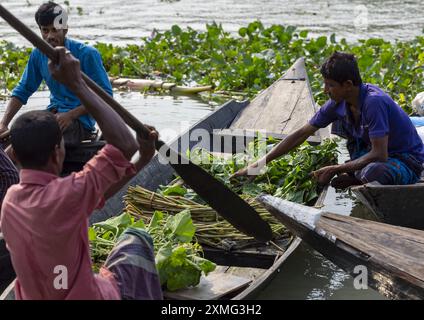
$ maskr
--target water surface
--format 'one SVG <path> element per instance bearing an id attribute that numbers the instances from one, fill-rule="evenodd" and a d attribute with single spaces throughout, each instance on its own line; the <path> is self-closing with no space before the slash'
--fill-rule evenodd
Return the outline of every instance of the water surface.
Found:
<path id="1" fill-rule="evenodd" d="M 360 38 L 381 37 L 389 40 L 400 39 L 410 39 L 421 34 L 424 27 L 424 7 L 421 0 L 404 1 L 400 0 L 334 0 L 330 1 L 322 0 L 311 1 L 299 0 L 217 0 L 213 1 L 193 0 L 136 0 L 125 2 L 118 0 L 101 0 L 97 1 L 79 0 L 70 0 L 69 34 L 73 37 L 89 42 L 102 41 L 116 44 L 139 43 L 140 37 L 150 35 L 154 29 L 167 31 L 172 25 L 189 26 L 197 30 L 205 30 L 205 24 L 215 21 L 222 24 L 227 31 L 235 32 L 242 26 L 259 19 L 267 26 L 274 24 L 292 25 L 311 31 L 311 35 L 329 35 L 333 33 L 353 41 Z M 35 29 L 34 13 L 39 4 L 45 1 L 36 0 L 6 0 L 1 3 L 26 23 Z M 21 44 L 27 43 L 2 21 L 0 21 L 0 32 L 1 38 Z M 56 1 L 61 5 L 65 1 Z"/>

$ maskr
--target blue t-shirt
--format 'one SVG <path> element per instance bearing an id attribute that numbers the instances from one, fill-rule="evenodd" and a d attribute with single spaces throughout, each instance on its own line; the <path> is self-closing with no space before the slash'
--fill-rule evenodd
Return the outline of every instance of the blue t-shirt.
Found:
<path id="1" fill-rule="evenodd" d="M 361 138 L 366 144 L 370 145 L 370 138 L 378 138 L 388 136 L 388 152 L 389 156 L 402 153 L 408 153 L 412 155 L 419 161 L 424 162 L 424 145 L 410 119 L 400 106 L 391 99 L 392 98 L 375 85 L 367 84 L 360 85 L 360 124 L 357 128 L 349 116 L 350 112 L 345 101 L 338 103 L 330 99 L 325 103 L 309 122 L 313 127 L 323 128 L 337 120 L 343 121 L 343 127 L 347 128 L 348 134 L 355 138 Z"/>
<path id="2" fill-rule="evenodd" d="M 67 87 L 53 79 L 48 69 L 48 58 L 37 49 L 33 49 L 21 79 L 19 83 L 13 91 L 12 96 L 16 97 L 25 105 L 29 98 L 39 87 L 42 81 L 45 81 L 50 91 L 50 104 L 47 109 L 51 109 L 56 108 L 58 112 L 66 112 L 81 105 L 80 101 Z M 107 92 L 112 96 L 113 94 L 112 88 L 98 51 L 92 47 L 71 39 L 65 37 L 65 46 L 80 62 L 81 70 Z M 89 130 L 93 130 L 95 125 L 95 120 L 89 115 L 82 115 L 79 119 L 85 128 Z"/>

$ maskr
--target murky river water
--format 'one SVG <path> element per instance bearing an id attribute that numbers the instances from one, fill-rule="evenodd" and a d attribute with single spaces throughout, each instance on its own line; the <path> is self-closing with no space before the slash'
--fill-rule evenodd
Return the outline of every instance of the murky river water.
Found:
<path id="1" fill-rule="evenodd" d="M 373 36 L 395 39 L 409 39 L 421 34 L 424 27 L 424 7 L 421 0 L 402 1 L 398 0 L 318 0 L 314 1 L 296 0 L 216 0 L 212 1 L 196 0 L 135 0 L 126 2 L 118 0 L 101 0 L 97 1 L 79 0 L 69 0 L 71 35 L 89 42 L 99 41 L 123 44 L 128 43 L 137 43 L 140 37 L 150 35 L 153 29 L 164 30 L 175 24 L 191 27 L 198 30 L 205 30 L 205 24 L 214 21 L 223 24 L 225 30 L 235 32 L 242 26 L 257 19 L 261 20 L 265 25 L 278 24 L 291 25 L 310 30 L 312 35 L 336 33 L 340 37 L 350 39 L 367 38 Z M 37 0 L 6 0 L 1 3 L 12 11 L 27 24 L 36 27 L 33 15 L 37 6 L 44 1 Z M 20 43 L 25 42 L 0 20 L 0 33 L 2 38 Z M 57 0 L 61 5 L 66 1 Z"/>
<path id="2" fill-rule="evenodd" d="M 117 0 L 90 1 L 86 0 L 70 0 L 70 36 L 92 43 L 96 41 L 109 42 L 116 44 L 137 43 L 141 37 L 151 34 L 153 28 L 164 30 L 175 24 L 204 31 L 205 23 L 216 21 L 223 24 L 225 29 L 232 32 L 254 20 L 259 19 L 266 25 L 277 24 L 287 24 L 310 30 L 312 35 L 336 33 L 338 37 L 345 37 L 352 41 L 361 38 L 376 36 L 392 40 L 399 39 L 409 39 L 421 34 L 424 27 L 424 8 L 421 1 L 379 0 L 358 1 L 360 0 L 306 1 L 272 0 L 218 0 L 214 1 L 184 0 L 175 1 L 171 0 L 135 0 L 127 4 Z M 380 295 L 371 290 L 354 290 L 353 279 L 306 245 L 302 245 L 289 259 L 273 283 L 260 294 L 259 298 L 266 299 L 381 299 Z M 188 126 L 210 113 L 214 109 L 204 102 L 187 97 L 155 96 L 144 96 L 138 93 L 123 93 L 114 95 L 131 112 L 144 122 L 155 126 L 168 141 Z M 345 192 L 337 193 L 332 188 L 327 196 L 325 209 L 342 214 L 367 215 L 366 210 L 354 201 L 352 196 Z M 33 15 L 38 5 L 45 1 L 25 0 L 6 0 L 1 3 L 14 13 L 26 23 L 35 28 Z M 1 20 L 0 23 L 0 38 L 24 45 L 29 45 Z M 42 109 L 48 102 L 48 93 L 38 91 L 23 110 Z M 0 117 L 4 111 L 5 103 L 0 100 Z"/>

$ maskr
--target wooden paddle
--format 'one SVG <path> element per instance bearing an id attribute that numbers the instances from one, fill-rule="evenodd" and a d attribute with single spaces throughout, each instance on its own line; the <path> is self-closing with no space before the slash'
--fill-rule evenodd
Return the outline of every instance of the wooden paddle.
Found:
<path id="1" fill-rule="evenodd" d="M 257 212 L 237 195 L 223 184 L 205 171 L 173 150 L 162 141 L 158 140 L 156 144 L 156 149 L 164 156 L 169 155 L 171 159 L 178 159 L 178 163 L 171 163 L 173 168 L 192 189 L 214 209 L 236 228 L 242 232 L 257 239 L 257 240 L 266 242 L 272 239 L 272 232 L 270 226 L 265 221 L 261 219 Z M 43 53 L 53 61 L 57 61 L 56 53 L 53 47 L 42 39 L 0 4 L 0 14 L 3 19 Z M 148 135 L 149 131 L 141 122 L 125 109 L 91 79 L 83 73 L 83 78 L 87 85 L 117 112 L 129 126 L 142 136 Z"/>

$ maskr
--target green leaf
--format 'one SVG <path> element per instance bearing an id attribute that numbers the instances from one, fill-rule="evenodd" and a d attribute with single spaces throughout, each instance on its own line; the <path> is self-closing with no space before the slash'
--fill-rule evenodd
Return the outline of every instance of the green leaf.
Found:
<path id="1" fill-rule="evenodd" d="M 171 28 L 173 34 L 176 36 L 180 35 L 182 31 L 180 27 L 177 25 L 173 25 Z"/>
<path id="2" fill-rule="evenodd" d="M 173 236 L 181 242 L 185 243 L 191 241 L 195 233 L 195 227 L 191 218 L 190 211 L 188 210 L 184 210 L 174 216 L 169 218 L 165 226 L 165 227 L 170 229 Z"/>
<path id="3" fill-rule="evenodd" d="M 193 261 L 198 265 L 205 275 L 209 275 L 208 274 L 216 269 L 216 264 L 208 260 L 198 256 L 194 256 L 196 257 L 193 257 Z"/>
<path id="4" fill-rule="evenodd" d="M 316 40 L 316 42 L 317 46 L 322 49 L 323 48 L 327 45 L 327 38 L 326 36 L 322 36 L 320 37 Z"/>
<path id="5" fill-rule="evenodd" d="M 113 232 L 116 237 L 120 235 L 124 229 L 125 229 L 131 225 L 133 221 L 132 222 L 131 216 L 127 213 L 126 212 L 116 217 L 113 217 L 105 221 L 93 224 L 93 227 L 98 228 L 100 228 Z"/>
<path id="6" fill-rule="evenodd" d="M 151 219 L 149 224 L 148 229 L 151 229 L 159 226 L 159 222 L 163 220 L 164 215 L 163 212 L 159 211 L 155 211 Z"/>
<path id="7" fill-rule="evenodd" d="M 179 185 L 176 185 L 168 187 L 162 191 L 162 194 L 166 196 L 173 195 L 183 196 L 187 193 L 187 189 Z"/>
<path id="8" fill-rule="evenodd" d="M 247 183 L 249 184 L 244 184 L 242 190 L 243 194 L 249 195 L 252 196 L 256 196 L 262 193 L 262 189 L 256 184 L 254 183 Z"/>
<path id="9" fill-rule="evenodd" d="M 132 224 L 131 227 L 143 229 L 145 229 L 145 225 L 142 219 L 139 219 L 139 220 Z"/>
<path id="10" fill-rule="evenodd" d="M 299 34 L 300 37 L 303 38 L 307 38 L 308 32 L 307 30 L 302 30 Z"/>
<path id="11" fill-rule="evenodd" d="M 97 236 L 95 230 L 91 227 L 89 227 L 88 231 L 88 235 L 89 241 L 92 241 L 97 239 Z"/>
<path id="12" fill-rule="evenodd" d="M 247 28 L 243 27 L 241 28 L 240 28 L 238 32 L 240 33 L 238 34 L 242 37 L 245 37 L 247 33 Z"/>

